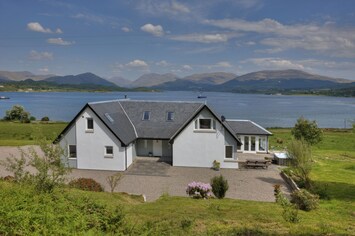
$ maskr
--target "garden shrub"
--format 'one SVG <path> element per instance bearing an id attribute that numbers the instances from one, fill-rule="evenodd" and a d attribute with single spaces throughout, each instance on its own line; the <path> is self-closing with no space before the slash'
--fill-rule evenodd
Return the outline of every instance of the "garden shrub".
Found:
<path id="1" fill-rule="evenodd" d="M 274 188 L 274 192 L 276 200 L 276 203 L 280 205 L 283 209 L 282 216 L 286 222 L 295 223 L 299 222 L 298 211 L 298 209 L 295 204 L 292 204 L 284 195 L 280 190 L 279 185 L 275 185 Z"/>
<path id="2" fill-rule="evenodd" d="M 210 184 L 203 183 L 199 182 L 192 182 L 188 184 L 186 191 L 186 193 L 194 198 L 203 198 L 205 199 L 211 196 L 211 192 L 212 188 Z"/>
<path id="3" fill-rule="evenodd" d="M 227 191 L 229 187 L 228 182 L 221 174 L 220 176 L 216 176 L 211 179 L 211 183 L 212 191 L 215 196 L 220 199 L 222 199 L 224 198 Z"/>
<path id="4" fill-rule="evenodd" d="M 97 182 L 94 180 L 90 178 L 79 178 L 69 182 L 69 186 L 73 188 L 75 188 L 86 191 L 90 191 L 101 192 L 104 190 L 102 186 Z"/>
<path id="5" fill-rule="evenodd" d="M 44 116 L 46 117 L 42 117 L 41 120 L 43 122 L 48 122 L 50 120 L 48 116 Z"/>
<path id="6" fill-rule="evenodd" d="M 291 195 L 291 202 L 295 204 L 300 209 L 305 211 L 309 211 L 317 208 L 319 203 L 319 196 L 317 195 L 312 194 L 306 190 L 304 189 L 300 189 L 302 190 L 294 191 Z"/>

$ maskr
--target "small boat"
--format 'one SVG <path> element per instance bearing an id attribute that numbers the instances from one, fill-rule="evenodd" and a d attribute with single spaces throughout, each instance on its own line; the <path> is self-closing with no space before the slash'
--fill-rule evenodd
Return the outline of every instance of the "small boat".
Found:
<path id="1" fill-rule="evenodd" d="M 207 98 L 207 96 L 202 95 L 198 95 L 197 97 L 198 99 Z"/>
<path id="2" fill-rule="evenodd" d="M 9 97 L 1 96 L 0 95 L 0 99 L 11 99 Z"/>

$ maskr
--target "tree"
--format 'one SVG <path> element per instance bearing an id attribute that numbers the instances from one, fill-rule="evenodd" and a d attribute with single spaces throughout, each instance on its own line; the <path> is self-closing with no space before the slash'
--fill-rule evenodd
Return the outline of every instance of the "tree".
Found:
<path id="1" fill-rule="evenodd" d="M 39 143 L 40 151 L 36 151 L 34 147 L 30 147 L 27 151 L 20 149 L 21 157 L 19 158 L 12 156 L 8 158 L 0 164 L 6 167 L 7 170 L 13 172 L 15 176 L 15 180 L 20 183 L 32 183 L 38 192 L 52 192 L 55 187 L 65 182 L 66 175 L 70 172 L 70 170 L 62 148 L 58 145 L 54 145 L 46 140 L 40 140 Z M 25 169 L 26 165 L 32 167 L 35 171 L 30 171 Z"/>
<path id="2" fill-rule="evenodd" d="M 310 189 L 311 187 L 311 182 L 310 175 L 313 165 L 310 146 L 305 141 L 301 140 L 292 140 L 288 147 L 288 156 L 290 157 L 291 161 L 291 168 L 295 177 L 299 179 L 300 182 L 303 183 L 306 189 Z"/>
<path id="3" fill-rule="evenodd" d="M 228 182 L 221 174 L 220 176 L 216 176 L 211 179 L 212 192 L 217 198 L 222 199 L 224 198 L 226 193 L 229 188 Z"/>
<path id="4" fill-rule="evenodd" d="M 6 116 L 5 114 L 4 120 L 13 121 L 15 120 L 23 122 L 29 121 L 30 115 L 30 113 L 26 111 L 25 110 L 23 106 L 19 105 L 14 105 L 11 109 L 6 111 Z"/>
<path id="5" fill-rule="evenodd" d="M 318 127 L 316 121 L 310 121 L 302 117 L 300 117 L 297 121 L 294 127 L 293 129 L 292 127 L 291 134 L 298 140 L 302 140 L 302 139 L 308 143 L 308 144 L 313 145 L 319 143 L 322 139 L 323 134 L 321 129 L 319 128 Z"/>

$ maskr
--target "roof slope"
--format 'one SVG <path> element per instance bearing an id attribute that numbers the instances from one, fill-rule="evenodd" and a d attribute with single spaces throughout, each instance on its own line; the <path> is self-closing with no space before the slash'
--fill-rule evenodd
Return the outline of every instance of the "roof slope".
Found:
<path id="1" fill-rule="evenodd" d="M 113 133 L 115 135 L 126 145 L 133 141 L 137 138 L 135 128 L 126 114 L 119 102 L 120 101 L 108 101 L 110 102 L 105 102 L 89 103 L 88 105 L 100 119 Z"/>
<path id="2" fill-rule="evenodd" d="M 272 133 L 268 131 L 259 125 L 249 120 L 227 120 L 227 122 L 232 129 L 234 130 L 237 135 L 240 134 L 245 134 L 264 135 L 272 135 Z"/>
<path id="3" fill-rule="evenodd" d="M 198 111 L 205 105 L 201 103 L 183 102 L 173 102 L 151 101 L 139 101 L 123 100 L 119 101 L 125 111 L 135 127 L 139 138 L 164 139 L 170 139 L 177 130 L 184 124 Z M 173 121 L 167 121 L 167 112 L 174 112 L 174 117 Z M 150 119 L 146 121 L 142 119 L 145 111 L 150 111 Z"/>

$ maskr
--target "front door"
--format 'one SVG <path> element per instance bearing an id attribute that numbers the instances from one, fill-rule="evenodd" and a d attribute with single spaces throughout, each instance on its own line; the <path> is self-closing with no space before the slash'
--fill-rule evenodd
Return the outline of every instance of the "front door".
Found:
<path id="1" fill-rule="evenodd" d="M 162 155 L 162 140 L 153 140 L 153 156 L 161 157 Z"/>

